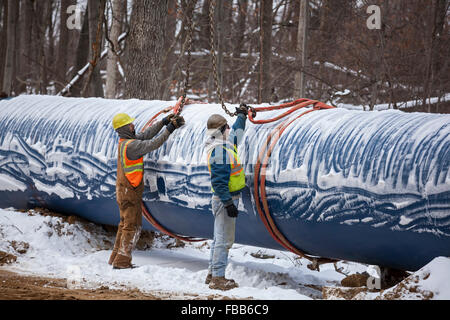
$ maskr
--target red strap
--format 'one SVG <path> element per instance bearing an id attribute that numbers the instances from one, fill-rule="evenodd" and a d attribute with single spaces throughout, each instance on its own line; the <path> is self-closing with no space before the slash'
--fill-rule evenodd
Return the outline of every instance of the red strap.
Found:
<path id="1" fill-rule="evenodd" d="M 249 110 L 248 117 L 251 122 L 257 124 L 264 124 L 274 122 L 288 116 L 298 110 L 312 105 L 313 109 L 305 111 L 300 115 L 291 120 L 286 120 L 279 125 L 270 133 L 264 146 L 259 155 L 254 174 L 254 197 L 258 213 L 266 228 L 272 237 L 281 245 L 288 250 L 313 262 L 316 267 L 323 263 L 328 263 L 338 261 L 332 259 L 311 257 L 307 255 L 290 243 L 278 229 L 275 224 L 271 216 L 268 205 L 265 188 L 265 177 L 268 161 L 275 145 L 286 128 L 295 121 L 304 115 L 317 110 L 336 108 L 315 100 L 303 99 L 299 99 L 292 102 L 283 104 L 277 106 L 259 107 Z M 171 232 L 158 223 L 147 209 L 144 203 L 142 203 L 143 215 L 156 229 L 174 238 L 184 241 L 193 242 L 204 241 L 207 239 L 198 239 L 177 235 Z M 286 109 L 290 108 L 289 110 L 274 118 L 263 120 L 255 120 L 253 116 L 253 111 L 258 112 L 264 112 L 276 110 Z M 178 113 L 182 97 L 180 97 L 175 106 L 167 108 L 159 112 L 148 121 L 142 130 L 143 131 L 154 122 L 157 117 L 161 114 L 171 112 Z M 186 100 L 186 104 L 190 103 Z M 272 137 L 274 138 L 271 144 Z"/>
<path id="2" fill-rule="evenodd" d="M 268 136 L 265 144 L 259 154 L 257 162 L 255 166 L 254 179 L 254 195 L 256 207 L 259 215 L 270 235 L 282 246 L 286 249 L 296 254 L 313 262 L 314 268 L 318 268 L 320 264 L 338 261 L 333 259 L 311 257 L 297 248 L 280 232 L 272 218 L 270 212 L 266 195 L 265 185 L 266 171 L 269 159 L 276 144 L 287 127 L 301 117 L 309 113 L 318 110 L 335 108 L 317 101 L 305 99 L 300 99 L 293 102 L 278 106 L 255 108 L 254 110 L 258 112 L 270 111 L 279 109 L 292 108 L 281 115 L 271 119 L 258 121 L 253 119 L 252 110 L 249 111 L 249 119 L 254 123 L 270 123 L 281 119 L 291 114 L 295 111 L 308 106 L 313 105 L 313 109 L 308 110 L 292 119 L 288 119 L 277 126 Z"/>
<path id="3" fill-rule="evenodd" d="M 200 242 L 208 239 L 200 239 L 178 235 L 175 234 L 167 229 L 159 223 L 157 221 L 152 215 L 150 211 L 146 207 L 145 203 L 142 201 L 142 211 L 145 218 L 151 225 L 161 232 L 179 240 L 183 241 L 192 242 Z M 150 126 L 153 124 L 159 115 L 173 111 L 176 115 L 180 106 L 182 97 L 180 97 L 177 102 L 175 106 L 169 107 L 162 110 L 152 117 L 144 126 L 141 131 L 142 132 L 146 130 Z M 185 105 L 190 103 L 189 99 L 186 99 Z"/>

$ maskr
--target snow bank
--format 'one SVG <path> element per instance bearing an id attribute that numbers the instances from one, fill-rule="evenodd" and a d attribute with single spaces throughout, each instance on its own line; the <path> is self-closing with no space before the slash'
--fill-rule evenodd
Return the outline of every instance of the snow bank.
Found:
<path id="1" fill-rule="evenodd" d="M 425 299 L 440 300 L 450 300 L 450 257 L 437 257 L 428 264 L 394 287 L 385 291 L 380 295 L 379 299 L 386 299 L 390 300 L 395 299 L 421 300 Z"/>
<path id="2" fill-rule="evenodd" d="M 121 290 L 138 289 L 144 292 L 154 292 L 169 293 L 178 299 L 203 298 L 218 294 L 232 298 L 245 298 L 279 300 L 322 299 L 321 287 L 332 287 L 339 289 L 340 281 L 348 274 L 366 271 L 370 273 L 372 267 L 361 264 L 342 262 L 321 266 L 321 272 L 310 271 L 307 267 L 308 261 L 301 259 L 290 253 L 280 251 L 248 246 L 234 245 L 230 252 L 230 261 L 226 276 L 235 279 L 241 287 L 225 292 L 209 289 L 204 282 L 207 272 L 210 241 L 167 249 L 174 241 L 164 236 L 155 239 L 151 250 L 138 250 L 134 252 L 133 261 L 138 267 L 130 270 L 114 270 L 107 263 L 114 240 L 114 233 L 105 231 L 101 226 L 50 215 L 45 216 L 36 211 L 20 212 L 9 209 L 0 209 L 0 251 L 17 257 L 16 261 L 0 268 L 24 274 L 67 279 L 68 288 L 78 288 L 93 289 L 104 287 Z M 364 289 L 352 299 L 450 299 L 450 258 L 438 257 L 396 286 L 380 293 L 371 293 Z M 337 296 L 329 296 L 330 299 L 341 299 Z"/>
<path id="3" fill-rule="evenodd" d="M 372 292 L 365 287 L 347 288 L 328 287 L 324 289 L 324 297 L 331 300 L 422 300 L 450 300 L 450 257 L 437 257 L 421 269 L 412 274 L 396 285 L 388 289 L 377 292 Z"/>
<path id="4" fill-rule="evenodd" d="M 37 211 L 22 212 L 0 209 L 0 251 L 17 256 L 17 260 L 12 264 L 0 267 L 11 271 L 25 274 L 67 279 L 69 288 L 84 288 L 91 289 L 105 287 L 112 289 L 138 289 L 144 292 L 169 292 L 178 297 L 206 297 L 216 294 L 239 298 L 298 300 L 317 298 L 321 298 L 320 286 L 338 284 L 343 275 L 335 271 L 333 265 L 323 266 L 321 273 L 312 271 L 307 268 L 307 261 L 298 258 L 293 254 L 255 247 L 234 245 L 230 252 L 230 262 L 226 276 L 233 278 L 239 283 L 241 287 L 225 292 L 210 289 L 204 283 L 207 273 L 210 241 L 197 244 L 188 244 L 183 247 L 167 249 L 171 239 L 159 238 L 155 241 L 151 250 L 135 251 L 132 261 L 139 267 L 129 270 L 114 270 L 107 263 L 114 240 L 114 234 L 106 232 L 102 227 L 78 222 L 70 223 L 67 218 L 41 215 Z M 253 257 L 262 253 L 271 257 L 268 259 L 260 259 Z M 356 264 L 346 264 L 352 268 L 359 270 L 365 266 Z"/>

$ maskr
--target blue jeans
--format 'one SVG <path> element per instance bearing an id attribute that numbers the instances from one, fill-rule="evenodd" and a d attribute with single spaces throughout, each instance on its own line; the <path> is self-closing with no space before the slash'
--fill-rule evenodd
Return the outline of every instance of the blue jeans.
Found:
<path id="1" fill-rule="evenodd" d="M 229 217 L 223 203 L 219 200 L 212 199 L 212 210 L 214 217 L 214 238 L 211 246 L 209 264 L 208 272 L 212 274 L 213 277 L 225 277 L 225 271 L 228 261 L 228 253 L 234 242 L 235 238 L 235 228 L 236 218 Z M 238 207 L 239 199 L 233 200 L 236 207 Z"/>

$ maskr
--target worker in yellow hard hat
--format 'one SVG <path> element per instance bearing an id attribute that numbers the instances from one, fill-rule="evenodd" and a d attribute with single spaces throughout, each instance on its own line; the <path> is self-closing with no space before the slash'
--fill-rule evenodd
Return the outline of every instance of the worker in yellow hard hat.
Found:
<path id="1" fill-rule="evenodd" d="M 120 129 L 119 128 L 132 123 L 135 121 L 135 118 L 131 118 L 128 114 L 124 113 L 120 113 L 116 115 L 115 115 L 112 122 L 114 130 Z"/>
<path id="2" fill-rule="evenodd" d="M 119 113 L 112 119 L 112 126 L 119 136 L 117 171 L 116 192 L 117 201 L 120 211 L 120 221 L 113 250 L 108 263 L 115 269 L 126 269 L 132 267 L 132 253 L 140 236 L 142 221 L 142 211 L 141 206 L 144 187 L 143 177 L 144 173 L 144 167 L 143 156 L 148 153 L 159 148 L 168 138 L 174 130 L 184 125 L 185 122 L 182 116 L 172 114 L 157 122 L 151 126 L 142 133 L 136 134 L 134 123 L 135 119 L 124 113 Z M 155 137 L 165 125 L 165 130 L 155 138 Z"/>

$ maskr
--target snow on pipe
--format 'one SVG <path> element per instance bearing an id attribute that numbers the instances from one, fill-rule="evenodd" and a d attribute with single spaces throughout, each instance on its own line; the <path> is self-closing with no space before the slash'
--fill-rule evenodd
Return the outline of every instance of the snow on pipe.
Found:
<path id="1" fill-rule="evenodd" d="M 417 270 L 437 256 L 450 256 L 450 116 L 396 111 L 368 112 L 333 109 L 312 112 L 300 118 L 283 133 L 274 150 L 267 169 L 266 188 L 270 212 L 279 229 L 291 243 L 303 251 L 312 255 L 349 260 L 407 270 Z M 85 99 L 42 96 L 21 96 L 11 100 L 0 102 L 0 207 L 30 208 L 42 207 L 68 214 L 75 214 L 94 222 L 114 225 L 118 223 L 119 213 L 115 198 L 115 185 L 118 138 L 110 123 L 115 113 L 126 112 L 135 117 L 138 130 L 156 113 L 175 102 L 159 101 Z M 156 219 L 170 231 L 187 236 L 212 238 L 213 222 L 210 206 L 210 183 L 203 146 L 206 138 L 206 121 L 212 113 L 224 114 L 219 105 L 187 105 L 182 112 L 187 124 L 175 132 L 161 148 L 145 157 L 145 185 L 144 202 Z M 248 124 L 239 150 L 248 181 L 239 208 L 236 235 L 236 243 L 281 249 L 265 228 L 256 210 L 253 195 L 253 171 L 258 154 L 268 135 L 279 122 L 266 125 Z M 275 111 L 258 115 L 257 119 L 274 116 Z M 144 220 L 144 229 L 154 230 L 150 224 Z"/>

